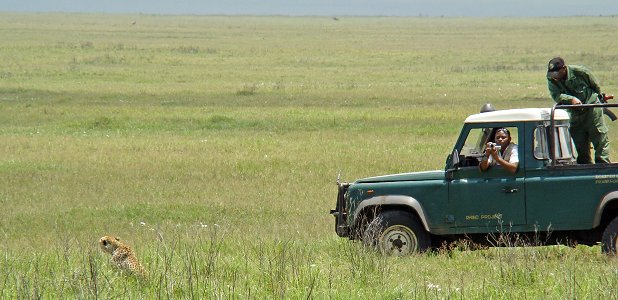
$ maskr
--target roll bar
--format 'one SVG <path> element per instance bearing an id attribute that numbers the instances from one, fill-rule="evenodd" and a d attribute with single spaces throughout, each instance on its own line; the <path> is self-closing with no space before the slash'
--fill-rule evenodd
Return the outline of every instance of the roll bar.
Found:
<path id="1" fill-rule="evenodd" d="M 606 108 L 611 107 L 618 107 L 618 103 L 597 103 L 595 104 L 591 104 L 569 105 L 564 105 L 556 104 L 551 108 L 550 122 L 549 145 L 551 166 L 554 167 L 555 165 L 555 153 L 554 149 L 555 127 L 555 122 L 554 117 L 556 109 L 588 109 L 600 107 Z"/>

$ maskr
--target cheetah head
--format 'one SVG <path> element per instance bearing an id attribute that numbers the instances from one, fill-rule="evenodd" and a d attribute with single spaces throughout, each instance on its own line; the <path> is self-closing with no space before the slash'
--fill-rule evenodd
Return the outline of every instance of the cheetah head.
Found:
<path id="1" fill-rule="evenodd" d="M 99 243 L 102 250 L 103 251 L 111 254 L 115 250 L 119 247 L 120 243 L 120 239 L 117 237 L 104 236 L 100 238 Z"/>

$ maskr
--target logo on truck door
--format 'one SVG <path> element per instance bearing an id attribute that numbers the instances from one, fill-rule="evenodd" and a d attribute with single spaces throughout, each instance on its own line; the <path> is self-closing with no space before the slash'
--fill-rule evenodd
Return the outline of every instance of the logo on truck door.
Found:
<path id="1" fill-rule="evenodd" d="M 468 215 L 466 216 L 466 220 L 493 220 L 502 219 L 502 214 L 500 213 L 496 213 L 494 214 L 490 214 L 472 215 Z"/>
<path id="2" fill-rule="evenodd" d="M 609 184 L 618 183 L 618 174 L 613 174 L 609 175 L 595 175 L 595 184 Z"/>

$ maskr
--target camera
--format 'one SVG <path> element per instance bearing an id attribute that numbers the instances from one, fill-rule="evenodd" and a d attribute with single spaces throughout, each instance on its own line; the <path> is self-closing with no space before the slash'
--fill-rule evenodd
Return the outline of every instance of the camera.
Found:
<path id="1" fill-rule="evenodd" d="M 491 144 L 490 142 L 490 148 L 493 150 L 494 149 L 498 151 L 502 150 L 501 149 L 501 145 L 492 142 Z"/>

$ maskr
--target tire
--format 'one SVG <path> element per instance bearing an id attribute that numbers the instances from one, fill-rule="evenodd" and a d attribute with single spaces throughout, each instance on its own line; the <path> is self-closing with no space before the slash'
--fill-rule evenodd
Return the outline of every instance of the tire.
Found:
<path id="1" fill-rule="evenodd" d="M 418 253 L 423 252 L 429 248 L 430 244 L 430 240 L 429 233 L 425 231 L 421 223 L 416 216 L 408 212 L 396 210 L 386 211 L 379 214 L 367 227 L 363 234 L 363 241 L 365 245 L 374 247 L 386 255 L 403 256 L 413 253 Z"/>
<path id="2" fill-rule="evenodd" d="M 602 252 L 606 254 L 616 255 L 617 246 L 618 242 L 618 217 L 616 217 L 608 224 L 603 233 L 602 238 Z"/>

